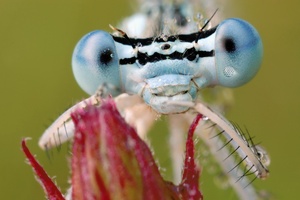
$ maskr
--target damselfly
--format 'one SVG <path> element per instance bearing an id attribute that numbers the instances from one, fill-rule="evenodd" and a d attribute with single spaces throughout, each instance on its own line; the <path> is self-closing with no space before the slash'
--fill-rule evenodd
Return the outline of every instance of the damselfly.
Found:
<path id="1" fill-rule="evenodd" d="M 248 23 L 240 19 L 227 19 L 211 29 L 211 20 L 215 13 L 208 20 L 204 20 L 197 7 L 197 1 L 180 0 L 176 1 L 159 0 L 151 1 L 140 0 L 141 4 L 139 12 L 125 19 L 118 29 L 111 26 L 114 31 L 114 35 L 103 31 L 94 31 L 86 35 L 78 42 L 73 54 L 72 63 L 74 75 L 81 88 L 92 96 L 69 109 L 56 120 L 45 132 L 40 140 L 39 145 L 44 149 L 57 145 L 71 138 L 74 128 L 70 118 L 70 113 L 79 106 L 84 107 L 87 100 L 97 105 L 102 97 L 110 94 L 114 96 L 119 110 L 129 124 L 136 128 L 141 137 L 146 137 L 146 133 L 157 118 L 162 114 L 169 115 L 170 121 L 170 139 L 175 178 L 179 178 L 181 169 L 183 148 L 181 149 L 186 126 L 190 124 L 197 111 L 208 117 L 198 130 L 198 135 L 205 144 L 228 177 L 230 183 L 236 190 L 241 199 L 256 198 L 257 194 L 252 186 L 248 186 L 251 182 L 246 175 L 254 174 L 259 178 L 267 178 L 270 161 L 265 151 L 259 146 L 254 144 L 252 138 L 237 125 L 230 122 L 217 112 L 203 103 L 203 89 L 219 85 L 226 87 L 238 87 L 250 81 L 255 75 L 259 69 L 262 57 L 262 43 L 256 30 Z"/>

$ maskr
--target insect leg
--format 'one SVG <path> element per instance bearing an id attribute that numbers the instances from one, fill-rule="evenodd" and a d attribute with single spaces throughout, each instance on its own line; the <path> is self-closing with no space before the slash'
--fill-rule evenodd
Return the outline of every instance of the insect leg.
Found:
<path id="1" fill-rule="evenodd" d="M 90 103 L 95 104 L 95 105 L 99 103 L 99 99 L 94 95 L 92 95 L 92 96 L 76 104 L 67 110 L 55 120 L 49 128 L 47 128 L 41 137 L 39 141 L 39 147 L 45 150 L 61 144 L 73 138 L 74 132 L 74 125 L 71 119 L 71 113 L 77 109 L 79 108 L 83 108 L 85 107 L 87 102 Z M 56 142 L 59 141 L 59 144 Z"/>
<path id="2" fill-rule="evenodd" d="M 169 118 L 169 125 L 170 137 L 169 141 L 171 158 L 172 163 L 173 175 L 173 180 L 176 184 L 180 182 L 182 177 L 181 176 L 184 158 L 185 144 L 185 133 L 186 133 L 188 129 L 188 125 L 189 125 L 184 116 L 186 114 L 178 114 L 174 115 L 170 115 Z"/>

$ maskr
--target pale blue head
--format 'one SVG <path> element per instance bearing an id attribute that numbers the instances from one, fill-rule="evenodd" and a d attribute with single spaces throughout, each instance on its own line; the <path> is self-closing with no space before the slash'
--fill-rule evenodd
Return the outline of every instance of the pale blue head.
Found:
<path id="1" fill-rule="evenodd" d="M 190 107 L 169 106 L 168 102 L 173 101 L 195 101 L 197 97 L 197 91 L 205 87 L 219 85 L 227 87 L 238 87 L 250 81 L 257 73 L 261 64 L 262 58 L 262 43 L 258 33 L 249 23 L 239 19 L 228 19 L 219 24 L 216 28 L 206 31 L 184 35 L 170 36 L 165 40 L 161 38 L 148 38 L 144 39 L 123 37 L 114 37 L 103 31 L 94 31 L 84 36 L 78 43 L 73 54 L 72 65 L 75 78 L 83 90 L 90 94 L 94 94 L 100 86 L 105 86 L 108 94 L 117 95 L 123 92 L 140 95 L 144 100 L 148 104 L 158 112 L 167 114 L 185 112 Z"/>

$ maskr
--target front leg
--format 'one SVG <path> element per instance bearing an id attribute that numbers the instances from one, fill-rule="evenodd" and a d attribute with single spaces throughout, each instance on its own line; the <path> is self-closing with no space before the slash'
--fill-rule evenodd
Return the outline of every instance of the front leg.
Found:
<path id="1" fill-rule="evenodd" d="M 160 114 L 159 114 L 152 109 L 149 105 L 145 104 L 142 98 L 137 95 L 134 95 L 122 94 L 115 98 L 115 100 L 116 104 L 119 111 L 124 118 L 127 123 L 135 128 L 138 134 L 143 140 L 147 140 L 147 136 L 146 136 L 156 119 L 160 117 Z"/>
<path id="2" fill-rule="evenodd" d="M 184 160 L 185 142 L 186 135 L 188 130 L 188 126 L 189 124 L 185 116 L 187 114 L 175 114 L 173 115 L 169 115 L 169 123 L 170 137 L 169 141 L 171 158 L 172 164 L 173 174 L 173 178 L 175 183 L 180 183 L 181 179 L 181 175 L 183 168 L 182 170 Z"/>

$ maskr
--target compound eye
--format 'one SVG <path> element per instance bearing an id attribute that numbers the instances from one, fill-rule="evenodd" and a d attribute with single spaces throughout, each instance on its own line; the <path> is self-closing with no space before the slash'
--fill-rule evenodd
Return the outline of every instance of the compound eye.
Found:
<path id="1" fill-rule="evenodd" d="M 100 86 L 107 86 L 109 90 L 111 88 L 115 88 L 108 92 L 113 95 L 117 95 L 116 91 L 120 88 L 119 67 L 119 61 L 114 41 L 112 37 L 109 33 L 102 31 L 93 31 L 82 38 L 77 44 L 73 53 L 72 62 L 72 67 L 75 78 L 78 83 L 83 90 L 89 94 L 94 94 Z"/>
<path id="2" fill-rule="evenodd" d="M 218 84 L 228 87 L 237 87 L 242 85 L 248 82 L 255 76 L 259 69 L 261 64 L 263 51 L 262 44 L 260 37 L 256 30 L 248 23 L 240 19 L 229 19 L 224 21 L 218 26 L 216 31 L 215 52 L 215 59 L 217 74 L 217 80 Z"/>

